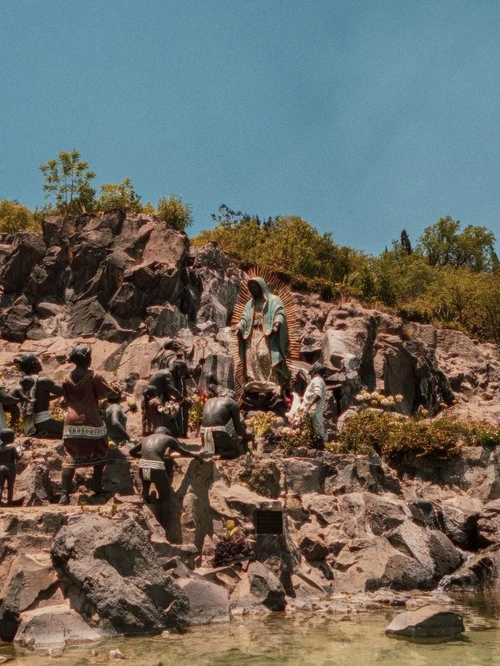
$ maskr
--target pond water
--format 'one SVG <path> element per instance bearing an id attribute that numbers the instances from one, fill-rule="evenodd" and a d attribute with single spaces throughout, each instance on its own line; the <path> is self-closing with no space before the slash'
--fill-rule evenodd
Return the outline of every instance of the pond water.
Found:
<path id="1" fill-rule="evenodd" d="M 463 637 L 439 643 L 416 643 L 387 638 L 383 631 L 399 610 L 391 609 L 373 614 L 338 616 L 315 615 L 310 613 L 291 618 L 279 614 L 253 619 L 234 620 L 230 623 L 192 628 L 184 634 L 171 634 L 161 637 L 117 639 L 94 645 L 68 649 L 58 658 L 20 652 L 7 645 L 0 647 L 0 656 L 14 656 L 13 666 L 84 666 L 113 663 L 133 666 L 275 666 L 367 666 L 372 665 L 395 666 L 487 666 L 500 664 L 500 596 L 490 596 L 463 603 L 462 608 L 468 628 Z M 127 660 L 109 661 L 109 651 L 118 648 Z"/>

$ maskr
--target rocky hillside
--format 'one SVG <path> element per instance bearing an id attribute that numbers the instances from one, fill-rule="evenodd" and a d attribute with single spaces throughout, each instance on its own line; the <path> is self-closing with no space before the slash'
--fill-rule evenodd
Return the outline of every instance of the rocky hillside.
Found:
<path id="1" fill-rule="evenodd" d="M 167 337 L 180 339 L 192 364 L 205 355 L 204 382 L 231 386 L 233 382 L 231 335 L 228 326 L 244 274 L 214 245 L 191 249 L 186 234 L 173 230 L 151 216 L 115 213 L 99 217 L 64 218 L 51 216 L 44 221 L 42 234 L 27 233 L 3 238 L 0 253 L 3 258 L 0 270 L 1 301 L 0 332 L 0 361 L 8 365 L 19 349 L 36 351 L 55 374 L 67 350 L 76 339 L 96 340 L 95 367 L 121 376 L 136 371 L 144 380 L 150 373 L 150 363 Z M 459 332 L 415 324 L 404 324 L 399 318 L 352 303 L 325 303 L 313 294 L 297 294 L 301 321 L 301 358 L 305 363 L 320 359 L 331 368 L 329 416 L 332 421 L 350 406 L 361 387 L 404 396 L 403 411 L 410 412 L 421 406 L 433 413 L 457 400 L 455 411 L 495 419 L 500 417 L 500 354 L 497 345 L 476 343 Z"/>
<path id="2" fill-rule="evenodd" d="M 104 473 L 105 498 L 96 498 L 89 492 L 87 472 L 77 472 L 71 507 L 56 506 L 60 485 L 62 443 L 27 439 L 16 485 L 17 507 L 0 507 L 0 638 L 44 649 L 121 633 L 149 633 L 189 624 L 228 620 L 244 614 L 277 610 L 341 613 L 382 605 L 414 607 L 434 599 L 451 603 L 448 593 L 498 586 L 500 566 L 500 448 L 463 448 L 460 457 L 444 462 L 405 458 L 404 465 L 391 467 L 377 456 L 370 457 L 310 451 L 296 458 L 277 450 L 229 461 L 172 460 L 173 492 L 168 505 L 144 503 L 140 495 L 137 463 L 128 458 L 126 447 L 114 450 L 115 460 Z M 214 245 L 192 249 L 186 236 L 147 216 L 115 215 L 84 219 L 48 218 L 41 235 L 27 234 L 3 239 L 0 363 L 8 386 L 19 376 L 11 361 L 21 350 L 39 353 L 45 373 L 59 380 L 68 370 L 67 351 L 80 338 L 93 343 L 93 367 L 112 377 L 135 374 L 137 396 L 148 379 L 152 362 L 167 338 L 179 339 L 193 368 L 204 355 L 203 382 L 230 386 L 233 381 L 230 320 L 243 275 Z M 443 403 L 465 417 L 500 418 L 500 357 L 495 345 L 477 344 L 458 332 L 405 323 L 395 317 L 351 303 L 325 303 L 314 295 L 296 294 L 301 320 L 301 359 L 308 364 L 319 358 L 330 367 L 329 415 L 331 424 L 352 405 L 361 386 L 403 396 L 406 413 L 421 406 L 437 413 Z M 237 522 L 246 548 L 218 566 L 214 559 L 229 519 Z M 131 431 L 138 435 L 138 416 L 130 415 Z M 270 534 L 264 528 L 270 519 L 276 521 Z"/>

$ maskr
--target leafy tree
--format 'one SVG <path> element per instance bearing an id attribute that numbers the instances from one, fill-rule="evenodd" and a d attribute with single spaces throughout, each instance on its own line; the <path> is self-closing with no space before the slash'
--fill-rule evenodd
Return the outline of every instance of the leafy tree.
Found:
<path id="1" fill-rule="evenodd" d="M 0 202 L 0 233 L 12 233 L 24 231 L 36 231 L 40 230 L 40 222 L 35 214 L 30 209 L 16 201 L 10 201 L 6 199 Z"/>
<path id="2" fill-rule="evenodd" d="M 215 242 L 238 263 L 243 264 L 251 263 L 288 276 L 297 287 L 308 287 L 315 290 L 320 290 L 325 297 L 330 297 L 333 291 L 355 291 L 365 260 L 365 256 L 349 248 L 336 246 L 329 232 L 322 235 L 307 222 L 298 216 L 281 216 L 274 218 L 270 217 L 263 221 L 257 216 L 253 216 L 233 210 L 224 204 L 219 207 L 219 215 L 212 215 L 212 219 L 218 223 L 214 229 L 202 231 L 199 236 L 192 241 L 194 245 L 202 245 L 210 241 Z"/>
<path id="3" fill-rule="evenodd" d="M 369 292 L 364 287 L 363 296 L 371 297 L 390 307 L 400 307 L 422 294 L 437 277 L 433 269 L 423 257 L 415 253 L 408 254 L 400 242 L 394 241 L 392 250 L 385 250 L 379 257 L 369 260 L 369 277 L 365 275 L 365 282 L 369 287 Z"/>
<path id="4" fill-rule="evenodd" d="M 190 204 L 184 203 L 179 195 L 175 194 L 171 194 L 169 197 L 162 196 L 158 201 L 157 217 L 162 220 L 175 229 L 182 231 L 187 227 L 191 225 L 193 221 L 192 214 L 192 208 Z"/>
<path id="5" fill-rule="evenodd" d="M 89 167 L 88 163 L 80 160 L 80 153 L 76 148 L 69 152 L 65 151 L 60 151 L 57 157 L 39 166 L 46 179 L 42 189 L 46 192 L 45 197 L 49 199 L 52 198 L 55 205 L 55 211 L 62 214 L 78 214 L 82 212 L 91 212 L 94 207 L 95 190 L 91 187 L 91 182 L 96 175 Z"/>
<path id="6" fill-rule="evenodd" d="M 417 318 L 431 323 L 461 330 L 468 334 L 481 339 L 488 340 L 500 341 L 500 276 L 489 273 L 479 273 L 463 268 L 456 269 L 449 266 L 435 269 L 437 276 L 435 280 L 408 308 L 409 318 Z"/>
<path id="7" fill-rule="evenodd" d="M 401 232 L 400 241 L 402 249 L 408 254 L 408 255 L 412 253 L 412 247 L 409 236 L 405 228 Z"/>
<path id="8" fill-rule="evenodd" d="M 120 210 L 134 212 L 141 212 L 143 208 L 140 202 L 141 197 L 135 191 L 130 178 L 126 177 L 120 184 L 103 184 L 100 189 L 101 191 L 100 195 L 96 202 L 96 208 L 101 211 L 106 212 L 119 209 Z"/>
<path id="9" fill-rule="evenodd" d="M 460 233 L 461 223 L 448 216 L 439 220 L 435 225 L 425 228 L 416 248 L 428 261 L 431 266 L 452 266 L 456 268 L 463 267 L 469 268 L 474 271 L 487 271 L 492 269 L 495 255 L 494 249 L 495 237 L 487 228 L 469 225 Z"/>

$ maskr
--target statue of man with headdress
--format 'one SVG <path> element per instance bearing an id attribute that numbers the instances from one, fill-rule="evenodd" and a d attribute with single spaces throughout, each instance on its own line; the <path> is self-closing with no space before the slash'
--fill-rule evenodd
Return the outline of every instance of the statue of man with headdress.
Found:
<path id="1" fill-rule="evenodd" d="M 287 320 L 284 304 L 278 295 L 272 294 L 265 280 L 261 277 L 253 277 L 248 280 L 248 287 L 251 297 L 245 305 L 242 317 L 236 327 L 239 358 L 242 365 L 242 379 L 245 393 L 251 392 L 272 393 L 277 397 L 281 397 L 283 389 L 290 376 L 286 358 L 288 353 L 289 339 Z"/>

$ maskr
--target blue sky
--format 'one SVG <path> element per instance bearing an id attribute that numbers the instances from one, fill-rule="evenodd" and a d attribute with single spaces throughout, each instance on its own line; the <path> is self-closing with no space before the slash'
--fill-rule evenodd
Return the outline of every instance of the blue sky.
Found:
<path id="1" fill-rule="evenodd" d="M 143 201 L 155 204 L 159 196 L 175 192 L 192 205 L 195 223 L 189 235 L 211 226 L 210 214 L 222 203 L 259 216 L 300 215 L 320 231 L 331 231 L 335 241 L 376 255 L 406 228 L 413 241 L 442 215 L 490 228 L 500 240 L 500 3 L 493 1 L 423 1 L 209 0 L 84 0 L 0 0 L 0 198 L 16 199 L 31 207 L 44 204 L 39 164 L 74 146 L 97 173 L 96 185 L 131 178 Z"/>

